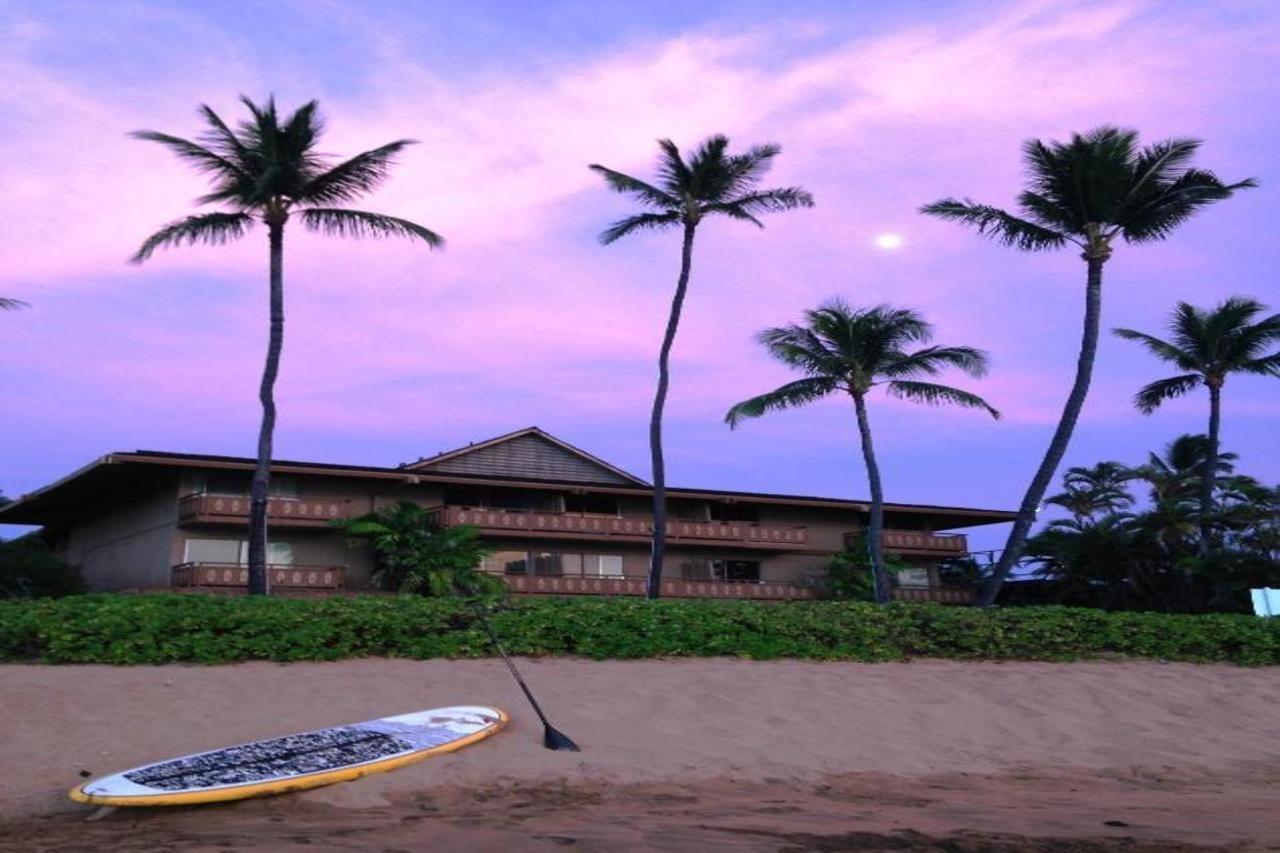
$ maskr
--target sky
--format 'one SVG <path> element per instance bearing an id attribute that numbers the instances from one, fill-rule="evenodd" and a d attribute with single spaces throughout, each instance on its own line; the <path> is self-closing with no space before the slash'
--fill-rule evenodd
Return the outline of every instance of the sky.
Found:
<path id="1" fill-rule="evenodd" d="M 276 440 L 278 458 L 388 466 L 533 424 L 647 478 L 647 421 L 661 334 L 680 261 L 678 233 L 646 234 L 601 247 L 598 231 L 635 208 L 586 168 L 592 162 L 649 177 L 660 137 L 687 148 L 718 132 L 738 147 L 774 141 L 783 147 L 767 183 L 809 188 L 816 207 L 769 217 L 763 230 L 736 221 L 709 221 L 699 228 L 688 301 L 673 356 L 666 434 L 669 483 L 685 486 L 864 498 L 867 494 L 852 406 L 842 398 L 726 428 L 727 407 L 795 377 L 768 359 L 752 336 L 836 295 L 855 305 L 886 303 L 919 309 L 936 327 L 938 343 L 976 345 L 991 354 L 987 378 L 947 377 L 993 402 L 1004 418 L 875 398 L 870 412 L 888 500 L 1014 509 L 1054 427 L 1074 370 L 1083 304 L 1084 264 L 1074 252 L 1022 254 L 916 212 L 921 204 L 954 194 L 1009 207 L 1022 182 L 1020 144 L 1110 124 L 1139 129 L 1145 142 L 1181 135 L 1205 139 L 1197 163 L 1232 181 L 1255 176 L 1262 186 L 1203 212 L 1162 244 L 1118 247 L 1104 283 L 1104 324 L 1159 332 L 1176 300 L 1205 306 L 1240 293 L 1280 307 L 1280 147 L 1280 5 L 1267 0 L 947 2 L 421 2 L 0 2 L 0 294 L 32 306 L 0 315 L 0 490 L 13 498 L 111 451 L 141 448 L 251 456 L 260 413 L 256 396 L 267 334 L 266 241 L 260 229 L 233 246 L 172 249 L 137 267 L 126 261 L 153 229 L 193 211 L 206 182 L 160 147 L 128 137 L 139 128 L 196 136 L 202 102 L 232 120 L 244 114 L 236 98 L 274 95 L 285 110 L 317 98 L 328 123 L 321 150 L 342 157 L 403 137 L 415 138 L 388 182 L 360 206 L 422 222 L 449 241 L 441 252 L 405 242 L 335 240 L 289 230 L 285 250 L 286 327 Z M 1114 459 L 1135 465 L 1180 433 L 1204 430 L 1208 403 L 1199 393 L 1145 417 L 1132 408 L 1134 391 L 1171 370 L 1108 333 L 1067 466 Z M 1223 439 L 1248 474 L 1280 481 L 1280 382 L 1234 378 L 1225 389 Z M 1002 530 L 973 534 L 974 547 L 999 547 Z M 877 245 L 885 233 L 902 238 L 897 249 Z"/>

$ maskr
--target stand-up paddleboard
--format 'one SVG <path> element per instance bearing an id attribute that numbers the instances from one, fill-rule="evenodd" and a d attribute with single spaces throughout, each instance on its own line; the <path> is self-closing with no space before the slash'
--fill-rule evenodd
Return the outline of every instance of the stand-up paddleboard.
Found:
<path id="1" fill-rule="evenodd" d="M 503 711 L 489 707 L 460 706 L 429 710 L 247 743 L 145 765 L 91 781 L 69 791 L 72 800 L 103 806 L 159 806 L 218 802 L 301 790 L 354 779 L 369 774 L 391 770 L 439 754 L 454 751 L 489 737 L 504 728 L 510 717 Z"/>

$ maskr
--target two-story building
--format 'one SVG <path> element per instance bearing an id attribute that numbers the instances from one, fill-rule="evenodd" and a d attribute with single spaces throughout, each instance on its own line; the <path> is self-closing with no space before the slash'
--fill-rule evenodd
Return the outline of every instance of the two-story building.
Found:
<path id="1" fill-rule="evenodd" d="M 273 462 L 269 511 L 269 582 L 276 592 L 367 589 L 374 566 L 371 549 L 333 529 L 331 520 L 361 515 L 404 500 L 430 508 L 438 525 L 475 525 L 492 551 L 483 565 L 519 593 L 641 595 L 648 567 L 652 491 L 648 482 L 538 429 L 531 428 L 391 468 L 285 461 Z M 0 510 L 0 524 L 40 524 L 60 555 L 78 568 L 92 590 L 179 588 L 244 589 L 251 459 L 149 451 L 112 453 Z M 782 599 L 811 597 L 826 562 L 864 527 L 870 509 L 865 501 L 671 487 L 668 491 L 668 540 L 663 587 L 665 596 Z M 897 575 L 897 597 L 963 603 L 970 593 L 941 586 L 936 569 L 940 561 L 969 553 L 962 529 L 1013 520 L 1013 512 L 890 503 L 886 508 L 885 547 L 912 566 Z"/>

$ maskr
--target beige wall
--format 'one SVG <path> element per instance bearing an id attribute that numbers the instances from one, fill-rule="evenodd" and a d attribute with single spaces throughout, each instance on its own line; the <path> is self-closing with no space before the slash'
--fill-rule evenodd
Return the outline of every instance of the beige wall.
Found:
<path id="1" fill-rule="evenodd" d="M 87 588 L 92 591 L 169 586 L 176 537 L 178 488 L 176 477 L 169 482 L 133 495 L 123 503 L 104 507 L 87 521 L 68 529 L 64 557 L 71 564 L 79 567 Z"/>

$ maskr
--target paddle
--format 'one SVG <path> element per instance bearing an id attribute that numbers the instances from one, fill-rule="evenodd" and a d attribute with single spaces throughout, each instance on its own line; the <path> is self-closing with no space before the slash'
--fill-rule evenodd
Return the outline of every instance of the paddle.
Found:
<path id="1" fill-rule="evenodd" d="M 493 645 L 499 653 L 535 711 L 544 726 L 544 737 L 543 744 L 546 749 L 577 752 L 581 750 L 573 740 L 552 726 L 513 662 L 508 655 L 484 613 L 482 603 L 474 600 L 472 603 L 477 617 Z"/>

